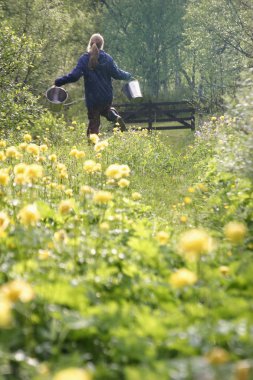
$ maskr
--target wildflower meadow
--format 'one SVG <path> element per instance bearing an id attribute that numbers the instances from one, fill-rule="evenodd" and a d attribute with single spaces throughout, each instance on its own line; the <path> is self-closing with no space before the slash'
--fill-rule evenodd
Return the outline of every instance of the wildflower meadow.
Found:
<path id="1" fill-rule="evenodd" d="M 92 1 L 88 0 L 1 0 L 0 5 L 0 320 L 0 380 L 253 380 L 253 82 L 252 1 L 246 0 L 145 0 Z M 195 130 L 179 128 L 179 118 L 166 111 L 159 120 L 177 129 L 168 131 L 148 130 L 145 124 L 127 125 L 127 132 L 121 132 L 119 126 L 101 118 L 100 133 L 87 139 L 88 121 L 83 96 L 83 79 L 65 85 L 68 96 L 64 104 L 52 103 L 58 111 L 51 109 L 46 93 L 58 78 L 70 72 L 84 53 L 92 33 L 103 33 L 106 50 L 120 67 L 140 82 L 143 99 L 127 99 L 122 90 L 123 82 L 113 80 L 113 107 L 125 102 L 130 115 L 135 112 L 133 102 L 182 104 L 195 110 Z M 111 62 L 111 58 L 87 69 L 97 72 Z M 161 127 L 156 116 L 160 111 L 157 107 L 152 125 Z M 108 87 L 113 74 L 108 70 Z M 151 124 L 151 114 L 144 118 Z"/>
<path id="2" fill-rule="evenodd" d="M 24 128 L 2 134 L 0 142 L 0 187 L 1 191 L 0 230 L 1 257 L 0 316 L 0 379 L 66 380 L 140 379 L 203 380 L 253 380 L 252 361 L 253 354 L 252 301 L 253 283 L 252 188 L 252 160 L 250 156 L 252 129 L 247 111 L 249 106 L 239 103 L 244 93 L 238 95 L 238 108 L 244 107 L 244 117 L 240 118 L 231 110 L 225 115 L 209 117 L 195 132 L 148 132 L 135 127 L 124 133 L 115 128 L 112 132 L 91 136 L 91 144 L 87 144 L 84 125 L 74 121 L 69 123 L 49 113 L 42 115 L 34 127 L 35 134 Z M 248 134 L 241 132 L 247 127 Z"/>

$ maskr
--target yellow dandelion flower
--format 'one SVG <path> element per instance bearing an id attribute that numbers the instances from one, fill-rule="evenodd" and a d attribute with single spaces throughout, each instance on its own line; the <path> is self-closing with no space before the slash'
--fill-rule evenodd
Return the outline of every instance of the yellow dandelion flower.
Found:
<path id="1" fill-rule="evenodd" d="M 94 173 L 98 171 L 101 171 L 101 164 L 94 162 L 96 161 L 90 160 L 86 160 L 88 161 L 85 161 L 83 166 L 83 170 L 88 173 Z"/>
<path id="2" fill-rule="evenodd" d="M 96 163 L 95 168 L 94 166 L 94 171 L 97 172 L 101 172 L 101 164 L 100 163 Z"/>
<path id="3" fill-rule="evenodd" d="M 54 162 L 58 161 L 57 160 L 57 155 L 56 154 L 52 154 L 48 156 L 49 161 Z"/>
<path id="4" fill-rule="evenodd" d="M 102 222 L 99 226 L 99 227 L 102 232 L 106 232 L 110 229 L 110 225 L 106 222 Z"/>
<path id="5" fill-rule="evenodd" d="M 195 273 L 192 272 L 185 268 L 182 268 L 177 271 L 170 276 L 170 280 L 169 281 L 171 285 L 175 288 L 182 288 L 182 287 L 194 285 L 197 281 L 197 277 Z"/>
<path id="6" fill-rule="evenodd" d="M 24 157 L 23 156 L 22 154 L 18 152 L 16 156 L 17 161 L 18 160 L 20 160 Z"/>
<path id="7" fill-rule="evenodd" d="M 27 153 L 34 155 L 37 155 L 35 156 L 39 155 L 40 151 L 40 149 L 38 145 L 36 144 L 31 144 L 27 145 L 26 149 Z"/>
<path id="8" fill-rule="evenodd" d="M 78 151 L 76 148 L 72 148 L 69 154 L 69 156 L 76 157 L 76 155 Z"/>
<path id="9" fill-rule="evenodd" d="M 180 217 L 180 221 L 183 223 L 186 223 L 188 219 L 187 216 L 183 215 Z"/>
<path id="10" fill-rule="evenodd" d="M 38 157 L 37 157 L 36 161 L 42 163 L 46 161 L 46 157 L 44 156 L 40 156 Z"/>
<path id="11" fill-rule="evenodd" d="M 240 222 L 234 221 L 232 221 L 225 225 L 224 229 L 224 233 L 226 237 L 231 243 L 236 244 L 241 243 L 244 239 L 247 233 L 247 228 L 245 224 Z"/>
<path id="12" fill-rule="evenodd" d="M 13 170 L 15 175 L 20 174 L 24 174 L 26 172 L 27 168 L 27 164 L 23 163 L 20 163 L 14 166 L 14 170 Z"/>
<path id="13" fill-rule="evenodd" d="M 229 353 L 225 350 L 223 348 L 215 347 L 206 355 L 206 358 L 210 364 L 223 364 L 229 361 L 230 359 Z"/>
<path id="14" fill-rule="evenodd" d="M 158 241 L 160 245 L 165 245 L 167 244 L 169 240 L 169 236 L 167 232 L 163 231 L 159 231 L 156 235 L 156 240 Z"/>
<path id="15" fill-rule="evenodd" d="M 70 200 L 62 200 L 60 203 L 58 208 L 60 213 L 64 215 L 70 213 L 73 209 L 73 202 Z"/>
<path id="16" fill-rule="evenodd" d="M 76 158 L 79 159 L 81 159 L 85 157 L 86 155 L 86 153 L 82 150 L 78 150 L 76 154 Z"/>
<path id="17" fill-rule="evenodd" d="M 51 182 L 46 186 L 50 189 L 56 189 L 57 187 L 57 183 L 53 182 Z"/>
<path id="18" fill-rule="evenodd" d="M 21 224 L 23 224 L 26 226 L 34 225 L 39 221 L 41 217 L 36 205 L 37 204 L 28 204 L 27 206 L 23 207 L 20 211 L 18 215 L 18 217 L 20 220 Z"/>
<path id="19" fill-rule="evenodd" d="M 26 174 L 19 173 L 21 174 L 17 174 L 14 178 L 14 184 L 17 185 L 24 185 L 28 183 L 28 179 L 26 175 Z"/>
<path id="20" fill-rule="evenodd" d="M 46 183 L 50 183 L 51 179 L 51 176 L 44 176 L 42 179 L 43 182 Z"/>
<path id="21" fill-rule="evenodd" d="M 115 179 L 119 179 L 123 177 L 126 177 L 130 175 L 130 168 L 126 165 L 112 164 L 106 169 L 105 174 L 107 177 Z"/>
<path id="22" fill-rule="evenodd" d="M 73 195 L 73 190 L 71 189 L 67 189 L 64 191 L 66 195 L 72 197 Z"/>
<path id="23" fill-rule="evenodd" d="M 89 140 L 94 144 L 97 144 L 99 140 L 99 136 L 96 134 L 92 134 L 89 136 Z"/>
<path id="24" fill-rule="evenodd" d="M 40 152 L 45 153 L 47 150 L 48 152 L 48 146 L 45 144 L 43 144 L 39 146 Z"/>
<path id="25" fill-rule="evenodd" d="M 113 198 L 113 194 L 107 191 L 103 191 L 101 190 L 94 194 L 93 199 L 94 203 L 102 204 L 106 204 L 112 200 Z"/>
<path id="26" fill-rule="evenodd" d="M 1 232 L 7 229 L 8 226 L 10 222 L 10 220 L 8 216 L 5 212 L 1 211 L 0 214 L 0 230 Z"/>
<path id="27" fill-rule="evenodd" d="M 58 172 L 62 171 L 66 171 L 67 169 L 66 165 L 62 163 L 58 163 L 56 167 L 57 171 L 60 171 Z"/>
<path id="28" fill-rule="evenodd" d="M 7 299 L 0 294 L 0 328 L 9 328 L 12 322 L 12 303 Z"/>
<path id="29" fill-rule="evenodd" d="M 121 172 L 123 177 L 127 177 L 129 176 L 131 171 L 128 165 L 121 165 Z"/>
<path id="30" fill-rule="evenodd" d="M 14 280 L 12 281 L 7 283 L 3 285 L 0 289 L 1 294 L 8 300 L 11 302 L 21 301 L 21 302 L 25 303 L 29 302 L 34 299 L 35 295 L 35 294 L 30 284 L 26 282 L 23 280 Z"/>
<path id="31" fill-rule="evenodd" d="M 182 234 L 182 235 L 179 242 L 179 250 L 186 254 L 193 255 L 192 257 L 194 257 L 194 255 L 198 255 L 206 253 L 210 251 L 213 247 L 212 239 L 211 238 L 207 233 L 206 231 L 199 229 L 191 229 Z"/>
<path id="32" fill-rule="evenodd" d="M 7 158 L 17 158 L 17 157 L 19 154 L 15 146 L 11 146 L 6 149 L 6 153 L 5 153 Z"/>
<path id="33" fill-rule="evenodd" d="M 142 195 L 138 192 L 133 192 L 131 196 L 134 201 L 140 200 L 142 197 Z"/>
<path id="34" fill-rule="evenodd" d="M 27 145 L 27 143 L 20 143 L 18 146 L 20 150 L 25 151 L 26 151 Z"/>
<path id="35" fill-rule="evenodd" d="M 0 185 L 4 186 L 8 185 L 10 178 L 8 172 L 8 170 L 6 169 L 0 169 Z"/>
<path id="36" fill-rule="evenodd" d="M 94 149 L 95 152 L 99 152 L 104 150 L 108 145 L 108 141 L 104 140 L 105 141 L 101 141 L 95 144 Z"/>
<path id="37" fill-rule="evenodd" d="M 66 242 L 68 238 L 67 234 L 65 230 L 61 229 L 61 230 L 55 232 L 54 235 L 54 240 L 57 242 Z"/>
<path id="38" fill-rule="evenodd" d="M 33 181 L 34 180 L 38 180 L 36 179 L 42 178 L 43 174 L 43 167 L 41 165 L 35 164 L 30 164 L 32 165 L 28 165 L 26 169 L 26 174 L 29 179 Z"/>
<path id="39" fill-rule="evenodd" d="M 187 205 L 192 203 L 192 199 L 189 197 L 185 197 L 184 199 L 184 203 Z"/>
<path id="40" fill-rule="evenodd" d="M 43 249 L 40 249 L 38 252 L 38 258 L 41 260 L 47 260 L 51 255 L 51 251 Z"/>
<path id="41" fill-rule="evenodd" d="M 229 272 L 229 267 L 227 266 L 221 266 L 219 267 L 219 271 L 222 275 L 226 276 Z"/>
<path id="42" fill-rule="evenodd" d="M 6 158 L 6 157 L 3 151 L 0 151 L 0 161 L 4 161 Z"/>
<path id="43" fill-rule="evenodd" d="M 90 374 L 85 370 L 78 368 L 67 368 L 56 373 L 54 377 L 53 376 L 53 380 L 92 380 L 92 378 Z"/>
<path id="44" fill-rule="evenodd" d="M 4 140 L 0 140 L 0 147 L 5 148 L 7 144 L 8 143 Z"/>
<path id="45" fill-rule="evenodd" d="M 122 188 L 127 187 L 130 185 L 130 181 L 124 178 L 121 178 L 118 183 L 118 186 Z"/>
<path id="46" fill-rule="evenodd" d="M 191 186 L 191 187 L 188 188 L 188 192 L 190 193 L 194 193 L 195 192 L 195 188 Z"/>
<path id="47" fill-rule="evenodd" d="M 26 133 L 23 137 L 23 139 L 26 143 L 30 143 L 32 140 L 32 136 L 31 135 L 27 133 L 27 135 Z"/>
<path id="48" fill-rule="evenodd" d="M 108 177 L 115 179 L 120 179 L 122 177 L 121 170 L 121 166 L 117 164 L 113 164 L 111 165 L 106 169 L 105 174 Z"/>
<path id="49" fill-rule="evenodd" d="M 67 179 L 68 178 L 68 174 L 67 171 L 63 170 L 61 170 L 58 174 L 59 178 L 62 179 Z"/>
<path id="50" fill-rule="evenodd" d="M 111 178 L 109 178 L 106 182 L 106 184 L 111 185 L 115 185 L 116 183 L 115 179 Z"/>
<path id="51" fill-rule="evenodd" d="M 206 185 L 204 183 L 201 183 L 197 184 L 198 189 L 204 192 L 206 192 L 208 190 Z"/>
<path id="52" fill-rule="evenodd" d="M 94 194 L 92 193 L 94 193 L 94 189 L 91 187 L 87 185 L 84 185 L 80 187 L 80 195 Z"/>
<path id="53" fill-rule="evenodd" d="M 65 189 L 65 185 L 61 184 L 57 184 L 56 189 L 60 191 L 64 191 Z"/>

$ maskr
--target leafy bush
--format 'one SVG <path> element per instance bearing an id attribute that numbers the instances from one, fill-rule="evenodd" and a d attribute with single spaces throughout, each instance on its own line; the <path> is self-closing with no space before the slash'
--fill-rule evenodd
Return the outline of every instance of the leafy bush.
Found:
<path id="1" fill-rule="evenodd" d="M 6 22 L 4 22 L 0 31 L 0 45 L 1 49 L 0 62 L 0 127 L 2 131 L 7 137 L 9 132 L 16 129 L 29 128 L 34 121 L 42 111 L 40 106 L 38 105 L 37 100 L 32 94 L 24 82 L 20 82 L 20 76 L 23 77 L 24 73 L 28 72 L 31 65 L 30 59 L 31 51 L 36 52 L 36 44 L 29 38 L 24 35 L 20 37 L 16 35 Z"/>

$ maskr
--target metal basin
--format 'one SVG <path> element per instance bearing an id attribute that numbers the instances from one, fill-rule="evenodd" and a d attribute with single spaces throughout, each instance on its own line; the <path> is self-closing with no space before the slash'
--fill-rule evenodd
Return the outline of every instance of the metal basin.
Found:
<path id="1" fill-rule="evenodd" d="M 48 102 L 49 100 L 51 110 L 54 111 L 60 111 L 64 103 L 67 99 L 68 98 L 68 94 L 65 89 L 64 89 L 61 87 L 53 86 L 47 90 L 46 95 Z"/>

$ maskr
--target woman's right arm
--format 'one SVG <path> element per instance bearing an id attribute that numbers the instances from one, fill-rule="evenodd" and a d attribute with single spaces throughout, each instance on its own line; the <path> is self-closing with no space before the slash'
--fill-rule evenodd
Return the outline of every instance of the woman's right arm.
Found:
<path id="1" fill-rule="evenodd" d="M 85 75 L 87 63 L 87 55 L 83 55 L 79 60 L 76 66 L 71 72 L 64 76 L 60 77 L 55 80 L 55 85 L 59 87 L 67 83 L 70 83 L 75 82 L 79 80 L 81 76 Z"/>

